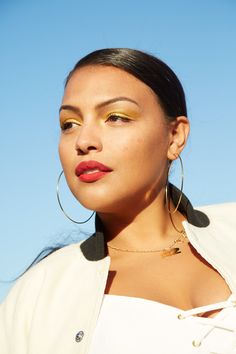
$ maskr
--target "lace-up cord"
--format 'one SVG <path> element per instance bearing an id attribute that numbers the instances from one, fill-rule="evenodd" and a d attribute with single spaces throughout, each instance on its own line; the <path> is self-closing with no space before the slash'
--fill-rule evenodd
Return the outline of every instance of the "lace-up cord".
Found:
<path id="1" fill-rule="evenodd" d="M 216 310 L 225 308 L 230 307 L 236 306 L 236 301 L 234 300 L 226 300 L 228 301 L 221 302 L 214 304 L 198 307 L 190 310 L 184 311 L 178 315 L 179 320 L 180 319 L 184 319 L 190 316 L 198 315 L 199 314 L 208 312 Z"/>
<path id="2" fill-rule="evenodd" d="M 223 324 L 221 321 L 226 317 L 224 315 L 223 319 L 222 316 L 219 322 L 218 318 L 214 318 L 196 317 L 199 323 L 207 326 L 207 331 L 203 333 L 198 337 L 192 341 L 192 345 L 195 347 L 199 347 L 202 343 L 205 338 L 216 328 L 218 328 L 224 330 L 229 331 L 236 334 L 236 329 Z M 234 300 L 228 300 L 226 301 L 214 304 L 204 306 L 196 308 L 186 311 L 184 311 L 178 315 L 178 319 L 185 319 L 191 316 L 197 315 L 203 313 L 209 312 L 215 310 L 227 308 L 232 307 L 236 307 L 236 301 Z"/>

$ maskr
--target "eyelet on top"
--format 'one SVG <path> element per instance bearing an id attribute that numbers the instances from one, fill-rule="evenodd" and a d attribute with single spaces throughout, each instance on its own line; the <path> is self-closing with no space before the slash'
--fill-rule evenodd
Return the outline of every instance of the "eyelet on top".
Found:
<path id="1" fill-rule="evenodd" d="M 193 340 L 192 343 L 193 346 L 196 347 L 200 347 L 202 343 L 200 342 L 202 341 Z"/>
<path id="2" fill-rule="evenodd" d="M 186 318 L 183 314 L 178 314 L 177 317 L 179 320 L 182 320 Z"/>

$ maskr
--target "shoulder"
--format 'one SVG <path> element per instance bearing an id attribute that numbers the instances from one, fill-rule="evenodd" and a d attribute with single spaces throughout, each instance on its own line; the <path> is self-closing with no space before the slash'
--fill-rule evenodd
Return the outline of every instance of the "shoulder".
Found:
<path id="1" fill-rule="evenodd" d="M 32 280 L 36 281 L 42 278 L 43 274 L 50 272 L 50 269 L 54 270 L 68 267 L 75 263 L 82 261 L 82 253 L 80 247 L 81 242 L 68 245 L 62 247 L 54 252 L 50 254 L 34 265 L 19 279 L 19 282 L 27 282 Z"/>
<path id="2" fill-rule="evenodd" d="M 21 276 L 16 282 L 11 289 L 8 295 L 3 303 L 0 307 L 0 309 L 2 305 L 10 311 L 14 311 L 14 307 L 18 304 L 27 302 L 27 304 L 31 305 L 35 302 L 37 297 L 40 292 L 42 287 L 45 282 L 48 283 L 49 279 L 52 281 L 57 278 L 59 274 L 63 274 L 65 272 L 74 265 L 82 262 L 84 258 L 80 249 L 80 245 L 81 242 L 67 246 L 65 246 L 51 254 L 42 260 L 38 263 L 34 265 Z"/>
<path id="3" fill-rule="evenodd" d="M 198 210 L 202 210 L 200 211 L 207 212 L 217 214 L 221 213 L 228 214 L 234 213 L 235 216 L 236 208 L 236 202 L 229 202 L 227 203 L 216 204 L 201 206 L 195 208 Z"/>
<path id="4" fill-rule="evenodd" d="M 224 203 L 222 204 L 208 205 L 195 208 L 195 210 L 199 211 L 205 215 L 208 219 L 208 223 L 202 227 L 195 227 L 191 226 L 191 230 L 200 235 L 205 235 L 201 238 L 207 240 L 210 236 L 222 243 L 225 242 L 225 244 L 233 242 L 236 247 L 236 203 Z"/>
<path id="5" fill-rule="evenodd" d="M 0 306 L 0 342 L 6 340 L 1 337 L 5 332 L 5 337 L 11 337 L 11 330 L 15 323 L 21 323 L 24 327 L 26 332 L 30 331 L 34 310 L 40 297 L 45 296 L 45 290 L 47 291 L 46 298 L 50 298 L 53 288 L 60 284 L 61 279 L 65 279 L 68 274 L 72 278 L 85 260 L 80 249 L 80 244 L 82 241 L 79 243 L 70 245 L 62 248 L 56 251 L 32 267 L 18 279 L 11 289 L 7 296 Z"/>
<path id="6" fill-rule="evenodd" d="M 53 300 L 57 301 L 58 292 L 61 295 L 60 303 L 64 303 L 65 293 L 73 280 L 78 277 L 81 268 L 86 264 L 85 259 L 80 249 L 80 243 L 74 244 L 61 248 L 45 258 L 35 265 L 30 268 L 26 273 L 21 276 L 13 286 L 5 299 L 0 306 L 0 343 L 3 346 L 3 352 L 10 352 L 10 346 L 13 345 L 12 340 L 12 334 L 14 331 L 15 341 L 20 343 L 27 348 L 27 344 L 26 339 L 31 330 L 34 317 L 40 304 L 44 309 L 53 305 Z M 42 308 L 38 312 L 43 313 Z M 65 289 L 62 293 L 61 289 Z M 7 349 L 4 351 L 5 346 Z"/>
<path id="7" fill-rule="evenodd" d="M 48 256 L 43 259 L 38 263 L 37 263 L 35 267 L 40 267 L 44 268 L 49 266 L 52 267 L 64 267 L 66 263 L 67 265 L 76 262 L 82 261 L 82 253 L 80 247 L 81 243 L 85 240 L 82 240 L 82 241 L 65 246 L 62 247 Z"/>
<path id="8" fill-rule="evenodd" d="M 215 223 L 228 224 L 226 223 L 235 224 L 236 226 L 236 202 L 231 202 L 229 203 L 215 204 L 197 207 L 195 209 L 200 211 L 207 215 L 210 221 L 210 223 Z"/>

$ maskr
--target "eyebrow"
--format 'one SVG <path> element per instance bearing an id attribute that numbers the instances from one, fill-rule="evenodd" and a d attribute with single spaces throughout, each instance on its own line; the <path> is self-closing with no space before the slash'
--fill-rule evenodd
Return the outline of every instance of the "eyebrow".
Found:
<path id="1" fill-rule="evenodd" d="M 134 100 L 130 98 L 121 96 L 122 97 L 116 97 L 100 103 L 98 104 L 97 104 L 95 108 L 98 109 L 110 104 L 120 101 L 127 101 L 132 103 L 136 105 L 140 108 L 139 104 Z M 72 111 L 77 114 L 81 115 L 81 110 L 77 107 L 69 105 L 62 105 L 59 110 L 59 114 L 61 111 L 62 110 L 68 110 Z"/>

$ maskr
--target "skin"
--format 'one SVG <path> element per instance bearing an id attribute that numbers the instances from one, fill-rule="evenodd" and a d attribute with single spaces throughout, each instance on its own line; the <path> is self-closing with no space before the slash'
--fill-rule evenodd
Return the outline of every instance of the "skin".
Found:
<path id="1" fill-rule="evenodd" d="M 160 249 L 170 246 L 179 235 L 173 227 L 165 205 L 165 189 L 168 165 L 168 160 L 175 160 L 185 147 L 189 131 L 189 120 L 183 116 L 177 117 L 174 122 L 167 122 L 165 114 L 154 92 L 145 84 L 133 76 L 117 68 L 96 65 L 83 67 L 73 74 L 66 87 L 60 112 L 60 123 L 62 130 L 59 146 L 59 152 L 62 165 L 68 185 L 74 195 L 82 205 L 89 209 L 97 211 L 104 225 L 107 243 L 117 247 L 131 249 Z M 106 292 L 113 294 L 141 297 L 184 309 L 200 306 L 227 298 L 230 292 L 222 277 L 193 250 L 186 242 L 181 247 L 182 251 L 181 255 L 168 258 L 168 262 L 163 263 L 163 259 L 157 253 L 151 254 L 123 253 L 109 249 L 111 263 Z M 94 183 L 81 182 L 75 174 L 75 168 L 81 161 L 96 160 L 111 168 L 112 172 Z M 177 228 L 182 229 L 182 222 L 185 217 L 178 212 L 174 214 L 174 222 Z M 208 292 L 211 284 L 215 292 Z M 107 104 L 106 102 L 117 98 L 115 102 Z M 176 288 L 181 290 L 176 294 Z M 189 271 L 186 275 L 186 266 Z"/>

